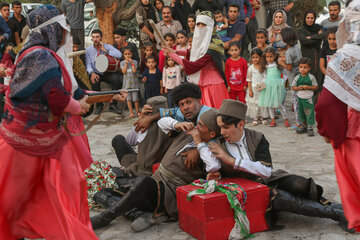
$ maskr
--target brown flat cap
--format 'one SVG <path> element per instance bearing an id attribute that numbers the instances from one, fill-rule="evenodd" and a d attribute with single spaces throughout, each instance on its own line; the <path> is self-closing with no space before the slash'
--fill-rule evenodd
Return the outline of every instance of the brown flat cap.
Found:
<path id="1" fill-rule="evenodd" d="M 215 132 L 218 135 L 220 135 L 220 128 L 217 124 L 217 120 L 216 120 L 218 112 L 218 110 L 214 108 L 212 108 L 203 113 L 200 117 L 200 119 L 204 124 L 207 127 L 211 130 Z"/>
<path id="2" fill-rule="evenodd" d="M 163 96 L 154 96 L 156 97 L 152 97 L 147 100 L 147 104 L 151 106 L 153 109 L 153 114 L 159 112 L 159 108 L 166 108 L 168 107 L 167 102 L 167 98 Z"/>
<path id="3" fill-rule="evenodd" d="M 243 103 L 237 100 L 228 99 L 224 99 L 221 106 L 219 109 L 218 114 L 234 117 L 243 120 L 245 120 L 247 108 L 246 104 Z"/>

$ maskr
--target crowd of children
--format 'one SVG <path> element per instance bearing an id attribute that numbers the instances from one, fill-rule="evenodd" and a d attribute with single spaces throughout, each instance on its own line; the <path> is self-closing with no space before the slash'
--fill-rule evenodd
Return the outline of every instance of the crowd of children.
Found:
<path id="1" fill-rule="evenodd" d="M 226 52 L 230 57 L 226 60 L 225 73 L 230 98 L 246 103 L 248 107 L 248 116 L 254 120 L 250 123 L 254 126 L 261 124 L 273 127 L 277 126 L 276 119 L 276 114 L 281 113 L 286 128 L 291 126 L 284 104 L 288 89 L 291 91 L 292 108 L 295 114 L 296 133 L 306 133 L 310 136 L 314 136 L 314 106 L 316 102 L 318 92 L 322 89 L 322 79 L 317 79 L 309 72 L 311 68 L 311 59 L 303 58 L 298 43 L 297 31 L 291 27 L 286 26 L 278 32 L 279 40 L 274 47 L 265 29 L 258 29 L 255 34 L 256 47 L 252 49 L 249 59 L 245 59 L 241 54 L 241 45 L 237 42 L 232 42 Z M 171 90 L 188 79 L 183 68 L 176 63 L 171 57 L 167 56 L 162 50 L 158 52 L 151 42 L 142 43 L 140 66 L 141 78 L 145 88 L 143 97 L 147 99 L 151 97 L 164 94 L 168 99 L 168 105 L 173 108 L 174 104 L 171 101 Z M 184 59 L 189 58 L 196 19 L 195 15 L 190 14 L 187 19 L 188 27 L 188 33 L 183 30 L 178 31 L 176 35 L 168 33 L 163 36 L 168 47 L 173 49 Z M 332 55 L 336 52 L 336 42 L 335 29 L 329 28 L 326 33 L 326 38 L 321 53 L 319 70 L 325 75 L 327 63 Z M 132 82 L 137 72 L 132 68 L 138 65 L 137 61 L 131 60 L 131 50 L 127 49 L 124 53 L 125 59 L 122 63 L 122 71 L 126 77 L 124 77 L 124 88 L 130 89 L 140 87 Z M 222 40 L 226 41 L 228 21 L 220 10 L 214 13 L 216 31 Z M 135 102 L 135 109 L 138 114 L 139 106 L 137 94 L 130 94 L 128 98 L 128 105 L 131 117 L 135 116 L 132 109 L 131 102 Z M 266 119 L 268 118 L 272 119 L 269 123 Z"/>

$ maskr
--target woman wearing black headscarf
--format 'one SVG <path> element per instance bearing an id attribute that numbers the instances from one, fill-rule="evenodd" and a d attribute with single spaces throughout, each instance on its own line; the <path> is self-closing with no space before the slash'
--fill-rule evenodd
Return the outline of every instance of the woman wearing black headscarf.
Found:
<path id="1" fill-rule="evenodd" d="M 316 15 L 315 11 L 310 9 L 310 10 L 306 11 L 304 17 L 304 22 L 302 27 L 298 31 L 299 39 L 301 44 L 301 48 L 302 56 L 310 58 L 312 60 L 311 71 L 310 71 L 315 77 L 319 85 L 321 78 L 321 72 L 319 66 L 321 43 L 324 38 L 324 33 L 323 29 L 321 25 L 315 23 Z"/>

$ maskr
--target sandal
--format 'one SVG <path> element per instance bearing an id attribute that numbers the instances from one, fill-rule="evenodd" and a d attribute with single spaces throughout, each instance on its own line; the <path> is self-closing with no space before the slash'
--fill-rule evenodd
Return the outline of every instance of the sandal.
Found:
<path id="1" fill-rule="evenodd" d="M 291 125 L 288 120 L 285 120 L 284 124 L 286 125 L 284 126 L 288 128 L 291 127 Z"/>
<path id="2" fill-rule="evenodd" d="M 260 120 L 261 124 L 266 125 L 269 123 L 265 120 L 261 120 L 261 122 Z"/>
<path id="3" fill-rule="evenodd" d="M 275 127 L 277 125 L 275 121 L 274 120 L 270 123 L 269 127 Z"/>
<path id="4" fill-rule="evenodd" d="M 134 118 L 136 116 L 132 113 L 130 114 L 129 115 L 130 118 Z"/>
<path id="5" fill-rule="evenodd" d="M 258 121 L 256 120 L 255 119 L 252 123 L 252 126 L 257 126 L 258 125 Z"/>

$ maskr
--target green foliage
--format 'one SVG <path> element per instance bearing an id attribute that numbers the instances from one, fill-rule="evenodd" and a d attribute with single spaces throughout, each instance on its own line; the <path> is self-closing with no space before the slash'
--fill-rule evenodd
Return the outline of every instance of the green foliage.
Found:
<path id="1" fill-rule="evenodd" d="M 313 9 L 317 14 L 321 12 L 326 5 L 326 1 L 324 0 L 297 0 L 299 1 L 295 1 L 294 7 L 292 8 L 292 12 L 291 10 L 294 20 L 294 24 L 296 28 L 298 28 L 302 26 L 305 12 L 309 9 Z"/>

